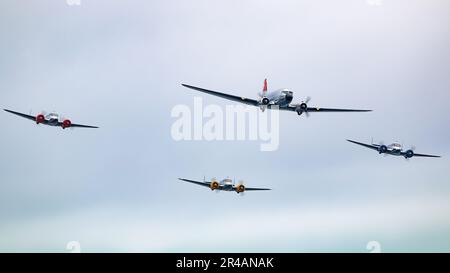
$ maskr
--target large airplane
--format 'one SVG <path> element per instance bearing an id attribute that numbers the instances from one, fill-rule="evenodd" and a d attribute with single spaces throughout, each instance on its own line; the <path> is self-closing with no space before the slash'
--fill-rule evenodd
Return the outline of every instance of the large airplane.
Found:
<path id="1" fill-rule="evenodd" d="M 389 145 L 384 145 L 383 143 L 377 144 L 371 143 L 373 144 L 367 144 L 347 139 L 349 142 L 369 148 L 378 151 L 379 154 L 384 154 L 398 156 L 402 156 L 408 159 L 414 156 L 419 157 L 428 157 L 439 158 L 440 156 L 424 154 L 415 153 L 414 150 L 415 148 L 413 147 L 405 151 L 400 143 L 396 142 L 393 143 Z"/>
<path id="2" fill-rule="evenodd" d="M 240 96 L 232 95 L 206 89 L 185 84 L 182 84 L 182 86 L 215 96 L 242 103 L 259 107 L 263 111 L 267 108 L 269 109 L 277 107 L 281 110 L 293 111 L 300 115 L 304 113 L 308 117 L 310 112 L 367 112 L 372 110 L 346 109 L 320 108 L 321 107 L 309 107 L 308 104 L 311 98 L 308 97 L 300 103 L 291 104 L 293 97 L 293 92 L 288 89 L 279 89 L 274 91 L 268 92 L 267 83 L 267 79 L 265 79 L 263 89 L 258 95 L 259 99 L 251 99 Z"/>
<path id="3" fill-rule="evenodd" d="M 179 180 L 191 183 L 210 188 L 213 192 L 214 190 L 221 191 L 234 191 L 239 194 L 239 193 L 243 193 L 246 191 L 255 191 L 270 190 L 272 189 L 264 188 L 246 188 L 241 180 L 236 186 L 231 179 L 227 178 L 226 178 L 221 181 L 216 180 L 218 179 L 213 178 L 209 181 L 205 181 L 205 178 L 202 183 L 202 181 L 198 181 L 180 178 L 179 179 Z"/>
<path id="4" fill-rule="evenodd" d="M 50 126 L 55 126 L 62 127 L 63 129 L 71 127 L 72 128 L 99 128 L 96 126 L 92 126 L 77 124 L 72 123 L 71 120 L 67 119 L 60 119 L 59 115 L 55 113 L 51 113 L 47 114 L 44 112 L 42 112 L 34 116 L 21 113 L 5 109 L 3 110 L 5 111 L 33 121 L 37 124 L 42 124 Z"/>

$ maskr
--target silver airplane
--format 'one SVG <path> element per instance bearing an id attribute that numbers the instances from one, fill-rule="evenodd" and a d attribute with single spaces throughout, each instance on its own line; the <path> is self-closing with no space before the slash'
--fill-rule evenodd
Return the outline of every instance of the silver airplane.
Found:
<path id="1" fill-rule="evenodd" d="M 373 110 L 344 109 L 323 108 L 315 107 L 308 107 L 308 104 L 311 98 L 308 97 L 300 103 L 291 103 L 293 99 L 293 92 L 288 89 L 279 89 L 268 93 L 267 82 L 265 78 L 262 92 L 257 95 L 259 95 L 259 99 L 251 99 L 239 96 L 232 95 L 185 84 L 182 84 L 182 86 L 212 95 L 253 106 L 259 107 L 263 111 L 267 108 L 269 109 L 277 107 L 281 110 L 293 111 L 300 115 L 304 113 L 308 117 L 310 112 L 368 112 Z"/>
<path id="2" fill-rule="evenodd" d="M 270 190 L 272 189 L 264 188 L 249 188 L 245 187 L 243 181 L 240 181 L 236 186 L 235 184 L 231 179 L 227 178 L 226 178 L 221 181 L 216 180 L 218 179 L 213 178 L 209 181 L 205 181 L 205 178 L 202 183 L 201 181 L 196 181 L 187 179 L 179 178 L 179 180 L 191 183 L 210 188 L 213 192 L 214 190 L 221 191 L 234 191 L 239 194 L 239 193 L 243 193 L 246 191 L 255 191 Z"/>
<path id="3" fill-rule="evenodd" d="M 72 123 L 71 120 L 65 118 L 61 119 L 58 114 L 54 113 L 51 113 L 47 114 L 44 112 L 42 112 L 34 116 L 21 113 L 5 109 L 3 110 L 5 111 L 33 121 L 37 124 L 42 124 L 50 126 L 55 126 L 62 127 L 63 129 L 71 127 L 72 128 L 99 128 L 96 126 L 92 126 L 77 124 Z"/>
<path id="4" fill-rule="evenodd" d="M 413 147 L 405 151 L 400 143 L 396 142 L 393 143 L 389 145 L 384 145 L 383 143 L 377 144 L 371 143 L 373 144 L 367 144 L 347 139 L 349 142 L 369 148 L 378 151 L 379 154 L 384 154 L 398 156 L 402 156 L 408 159 L 414 156 L 419 157 L 429 157 L 438 158 L 441 156 L 423 154 L 415 153 L 414 150 L 415 148 Z"/>

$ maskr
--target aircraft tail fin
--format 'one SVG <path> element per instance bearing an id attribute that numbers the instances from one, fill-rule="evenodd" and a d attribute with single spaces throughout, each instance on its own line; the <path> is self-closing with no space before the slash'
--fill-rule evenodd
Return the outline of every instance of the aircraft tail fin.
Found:
<path id="1" fill-rule="evenodd" d="M 268 78 L 264 79 L 264 83 L 262 92 L 260 93 L 259 94 L 260 97 L 265 97 L 268 89 L 267 86 L 267 79 Z"/>

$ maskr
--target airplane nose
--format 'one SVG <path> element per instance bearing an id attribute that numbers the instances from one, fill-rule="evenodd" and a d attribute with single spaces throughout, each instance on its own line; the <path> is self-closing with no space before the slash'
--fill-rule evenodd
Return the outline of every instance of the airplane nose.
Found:
<path id="1" fill-rule="evenodd" d="M 286 93 L 286 97 L 285 95 L 286 100 L 291 101 L 292 101 L 293 97 L 293 93 L 291 92 Z"/>

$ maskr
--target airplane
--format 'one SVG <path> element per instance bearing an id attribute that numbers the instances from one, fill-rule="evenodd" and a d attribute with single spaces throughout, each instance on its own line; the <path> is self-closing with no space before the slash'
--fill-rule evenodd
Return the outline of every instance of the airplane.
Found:
<path id="1" fill-rule="evenodd" d="M 369 148 L 378 151 L 379 154 L 384 154 L 398 156 L 402 156 L 406 158 L 404 159 L 408 159 L 414 156 L 419 157 L 429 157 L 438 158 L 441 156 L 423 154 L 419 154 L 414 152 L 414 147 L 411 148 L 405 151 L 400 143 L 396 142 L 393 143 L 389 145 L 385 145 L 382 143 L 378 144 L 374 144 L 372 140 L 372 144 L 367 144 L 347 139 L 349 142 Z"/>
<path id="2" fill-rule="evenodd" d="M 48 114 L 47 115 L 44 111 L 35 116 L 25 114 L 5 109 L 3 110 L 5 111 L 36 122 L 36 124 L 42 124 L 50 126 L 56 126 L 61 127 L 64 129 L 71 127 L 72 128 L 100 128 L 96 126 L 92 126 L 76 124 L 72 123 L 71 120 L 67 119 L 60 119 L 59 115 L 53 112 Z"/>
<path id="3" fill-rule="evenodd" d="M 345 109 L 322 108 L 318 107 L 308 107 L 308 103 L 312 98 L 308 97 L 300 103 L 291 104 L 293 97 L 293 91 L 286 89 L 279 89 L 268 93 L 267 82 L 265 78 L 262 92 L 258 93 L 259 99 L 252 99 L 234 95 L 228 94 L 193 86 L 185 84 L 182 84 L 182 86 L 208 94 L 234 101 L 258 107 L 263 111 L 267 108 L 269 109 L 278 107 L 279 110 L 293 111 L 300 115 L 304 113 L 308 118 L 310 112 L 368 112 L 373 110 Z"/>
<path id="4" fill-rule="evenodd" d="M 199 181 L 189 180 L 190 179 L 179 178 L 179 180 L 199 185 L 201 186 L 208 187 L 213 191 L 215 190 L 220 191 L 234 191 L 239 194 L 244 192 L 247 191 L 255 191 L 270 190 L 272 189 L 264 188 L 249 188 L 245 187 L 243 181 L 240 181 L 236 186 L 231 179 L 227 178 L 226 178 L 221 181 L 216 180 L 218 179 L 213 178 L 209 181 L 205 181 L 205 179 L 204 178 L 203 182 Z"/>

